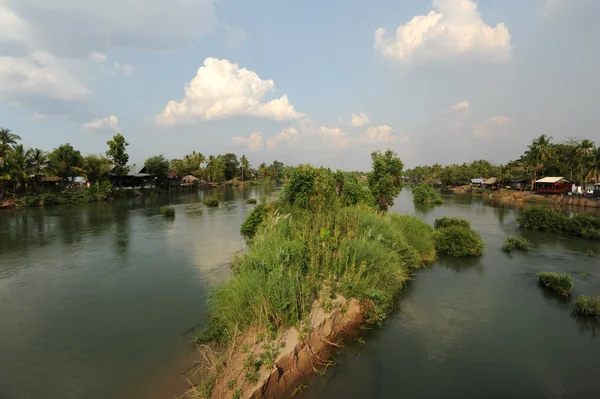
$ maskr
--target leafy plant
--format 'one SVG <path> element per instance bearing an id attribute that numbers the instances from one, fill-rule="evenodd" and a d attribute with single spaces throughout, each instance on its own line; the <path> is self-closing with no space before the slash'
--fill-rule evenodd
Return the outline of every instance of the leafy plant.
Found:
<path id="1" fill-rule="evenodd" d="M 169 217 L 174 217 L 176 212 L 174 207 L 170 206 L 162 206 L 160 209 L 160 213 L 162 216 Z"/>
<path id="2" fill-rule="evenodd" d="M 573 281 L 571 275 L 567 273 L 559 274 L 551 272 L 541 272 L 537 274 L 537 275 L 541 284 L 546 287 L 552 289 L 556 292 L 565 296 L 569 294 L 569 292 L 573 286 Z"/>
<path id="3" fill-rule="evenodd" d="M 240 228 L 241 232 L 246 235 L 250 237 L 254 235 L 257 231 L 259 227 L 263 222 L 265 217 L 267 206 L 264 204 L 259 204 L 250 211 Z"/>
<path id="4" fill-rule="evenodd" d="M 246 201 L 247 204 L 257 204 L 257 199 L 255 198 L 248 198 Z"/>
<path id="5" fill-rule="evenodd" d="M 471 230 L 471 226 L 469 221 L 465 219 L 456 217 L 443 217 L 435 220 L 434 224 L 434 228 L 437 229 L 449 227 L 454 226 L 459 227 L 463 227 Z"/>
<path id="6" fill-rule="evenodd" d="M 591 239 L 600 240 L 600 218 L 592 215 L 577 214 L 571 217 L 550 208 L 538 207 L 524 210 L 519 220 L 521 227 L 533 230 L 545 231 Z"/>
<path id="7" fill-rule="evenodd" d="M 212 196 L 208 196 L 203 199 L 203 203 L 205 206 L 212 207 L 218 207 L 219 203 L 219 201 L 216 197 Z"/>
<path id="8" fill-rule="evenodd" d="M 436 248 L 441 252 L 454 257 L 473 256 L 481 256 L 485 248 L 485 243 L 479 235 L 479 234 L 468 228 L 459 226 L 451 226 L 442 228 L 436 230 L 434 236 L 435 238 Z"/>
<path id="9" fill-rule="evenodd" d="M 511 236 L 505 238 L 502 248 L 503 251 L 509 252 L 515 249 L 520 250 L 528 250 L 531 244 L 530 241 L 522 237 L 515 236 Z"/>
<path id="10" fill-rule="evenodd" d="M 424 204 L 439 205 L 443 203 L 443 201 L 440 196 L 438 196 L 433 188 L 430 185 L 424 184 L 423 185 L 419 185 L 413 188 L 412 192 L 413 194 L 413 202 L 420 204 Z"/>
<path id="11" fill-rule="evenodd" d="M 575 309 L 579 314 L 587 316 L 600 316 L 600 296 L 596 296 L 592 297 L 582 294 L 580 294 L 577 299 L 575 303 Z"/>

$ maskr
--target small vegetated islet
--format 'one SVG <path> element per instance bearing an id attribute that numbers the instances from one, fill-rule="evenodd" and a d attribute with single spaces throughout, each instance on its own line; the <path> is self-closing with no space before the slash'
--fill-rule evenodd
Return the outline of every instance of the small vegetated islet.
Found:
<path id="1" fill-rule="evenodd" d="M 412 191 L 413 195 L 413 200 L 415 203 L 429 205 L 438 205 L 443 204 L 443 201 L 439 195 L 437 195 L 433 187 L 427 184 L 422 184 L 414 187 Z"/>
<path id="2" fill-rule="evenodd" d="M 573 280 L 570 274 L 566 273 L 559 274 L 552 272 L 541 272 L 537 274 L 537 275 L 541 284 L 545 287 L 549 288 L 562 295 L 568 296 L 569 293 L 573 286 Z"/>
<path id="3" fill-rule="evenodd" d="M 580 294 L 577 299 L 575 303 L 575 308 L 576 312 L 582 315 L 587 316 L 600 316 L 600 296 L 591 297 L 584 294 Z"/>
<path id="4" fill-rule="evenodd" d="M 174 217 L 176 213 L 175 208 L 171 206 L 162 206 L 160 209 L 160 214 L 165 217 Z"/>
<path id="5" fill-rule="evenodd" d="M 203 204 L 208 207 L 216 207 L 219 205 L 219 201 L 216 197 L 212 196 L 208 196 L 203 199 Z"/>
<path id="6" fill-rule="evenodd" d="M 485 248 L 485 243 L 479 234 L 471 229 L 469 221 L 459 218 L 444 217 L 436 220 L 434 224 L 435 230 L 434 236 L 435 240 L 435 244 L 438 251 L 454 257 L 475 256 L 481 256 Z"/>
<path id="7" fill-rule="evenodd" d="M 514 236 L 510 236 L 505 238 L 502 248 L 503 251 L 508 252 L 515 250 L 528 250 L 531 244 L 530 241 L 522 237 Z"/>
<path id="8" fill-rule="evenodd" d="M 571 217 L 562 213 L 549 208 L 541 207 L 537 207 L 524 210 L 519 220 L 521 227 L 533 230 L 545 231 L 574 236 L 596 240 L 600 240 L 600 218 L 595 216 L 582 214 L 577 214 Z"/>
<path id="9" fill-rule="evenodd" d="M 257 203 L 257 199 L 255 198 L 248 198 L 246 201 L 247 204 L 255 204 Z"/>

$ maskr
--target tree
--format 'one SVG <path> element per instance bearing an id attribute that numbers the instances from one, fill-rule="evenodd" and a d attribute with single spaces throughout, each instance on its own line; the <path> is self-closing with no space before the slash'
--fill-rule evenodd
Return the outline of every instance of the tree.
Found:
<path id="1" fill-rule="evenodd" d="M 4 128 L 0 128 L 0 162 L 1 164 L 8 153 L 12 152 L 14 144 L 16 146 L 17 141 L 21 140 L 21 137 L 11 132 L 11 130 Z"/>
<path id="2" fill-rule="evenodd" d="M 34 178 L 35 184 L 39 186 L 41 183 L 41 177 L 47 174 L 50 168 L 50 162 L 48 158 L 48 154 L 40 149 L 36 148 L 30 150 L 30 171 Z"/>
<path id="3" fill-rule="evenodd" d="M 170 165 L 169 161 L 162 154 L 160 155 L 152 156 L 145 161 L 146 172 L 157 176 L 164 179 L 169 171 Z"/>
<path id="4" fill-rule="evenodd" d="M 84 172 L 82 168 L 83 164 L 83 158 L 80 152 L 76 150 L 68 143 L 60 146 L 53 151 L 49 156 L 52 168 L 57 177 L 61 178 L 63 183 Z"/>
<path id="5" fill-rule="evenodd" d="M 16 191 L 16 189 L 25 187 L 29 180 L 30 150 L 25 150 L 23 145 L 15 145 L 10 153 L 8 153 L 5 159 L 8 166 L 8 172 L 9 178 L 13 185 L 13 191 Z"/>
<path id="6" fill-rule="evenodd" d="M 88 181 L 92 184 L 99 182 L 104 181 L 109 179 L 109 174 L 111 161 L 109 159 L 102 156 L 94 155 L 89 155 L 84 158 L 83 167 L 84 173 Z"/>
<path id="7" fill-rule="evenodd" d="M 249 166 L 249 162 L 246 156 L 244 155 L 243 154 L 240 160 L 241 168 L 241 178 L 243 182 L 244 180 L 244 170 L 248 171 L 250 164 Z"/>
<path id="8" fill-rule="evenodd" d="M 401 180 L 403 168 L 403 163 L 392 150 L 388 150 L 383 153 L 379 151 L 371 153 L 373 171 L 369 175 L 369 188 L 376 203 L 382 211 L 387 211 L 388 207 L 394 205 L 394 200 L 398 195 L 402 188 Z"/>
<path id="9" fill-rule="evenodd" d="M 220 157 L 221 157 L 224 165 L 224 174 L 225 180 L 229 181 L 238 176 L 239 166 L 240 168 L 240 163 L 236 155 L 232 153 L 228 153 Z"/>
<path id="10" fill-rule="evenodd" d="M 553 138 L 543 134 L 537 138 L 533 140 L 532 144 L 528 146 L 529 150 L 528 153 L 530 160 L 536 164 L 541 165 L 541 170 L 543 175 L 544 164 L 552 158 L 552 149 L 550 141 Z M 537 169 L 534 164 L 534 180 L 537 176 Z"/>
<path id="11" fill-rule="evenodd" d="M 577 144 L 575 152 L 580 168 L 580 185 L 584 187 L 586 174 L 584 172 L 592 153 L 594 148 L 594 144 L 591 140 L 587 139 L 583 139 Z"/>
<path id="12" fill-rule="evenodd" d="M 113 173 L 118 176 L 124 176 L 129 172 L 126 166 L 129 160 L 129 156 L 126 152 L 126 148 L 129 144 L 125 139 L 123 135 L 119 133 L 115 134 L 112 139 L 107 142 L 109 149 L 106 154 L 114 164 Z"/>
<path id="13" fill-rule="evenodd" d="M 173 159 L 170 164 L 171 170 L 173 171 L 182 177 L 189 175 L 192 175 L 198 177 L 202 177 L 204 173 L 202 166 L 206 161 L 206 158 L 201 153 L 197 153 L 193 150 L 192 154 L 188 154 L 182 159 Z"/>
<path id="14" fill-rule="evenodd" d="M 600 178 L 600 145 L 594 149 L 590 158 L 589 166 L 588 167 L 587 178 L 594 178 L 596 183 L 600 183 L 599 176 Z"/>

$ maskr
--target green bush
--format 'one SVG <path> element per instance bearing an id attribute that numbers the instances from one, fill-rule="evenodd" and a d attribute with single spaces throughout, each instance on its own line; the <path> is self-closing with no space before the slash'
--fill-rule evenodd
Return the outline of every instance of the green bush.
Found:
<path id="1" fill-rule="evenodd" d="M 587 316 L 596 316 L 600 315 L 600 297 L 598 296 L 591 297 L 583 294 L 580 294 L 577 299 L 575 303 L 575 310 L 580 314 Z"/>
<path id="2" fill-rule="evenodd" d="M 437 195 L 434 189 L 430 185 L 425 184 L 414 187 L 412 191 L 413 193 L 413 202 L 420 204 L 427 204 L 438 205 L 443 203 L 441 197 Z"/>
<path id="3" fill-rule="evenodd" d="M 571 275 L 567 273 L 558 274 L 551 272 L 541 272 L 537 274 L 537 275 L 541 284 L 546 287 L 552 289 L 556 292 L 563 295 L 567 295 L 573 286 L 573 281 Z"/>
<path id="4" fill-rule="evenodd" d="M 572 217 L 556 211 L 550 208 L 542 207 L 537 207 L 524 210 L 519 220 L 521 227 L 533 230 L 545 231 L 591 239 L 600 240 L 600 218 L 591 215 L 577 214 Z"/>
<path id="5" fill-rule="evenodd" d="M 160 213 L 162 216 L 169 217 L 174 217 L 176 212 L 174 207 L 170 206 L 162 206 L 160 209 Z"/>
<path id="6" fill-rule="evenodd" d="M 481 256 L 485 248 L 485 243 L 479 235 L 469 228 L 453 225 L 452 226 L 436 229 L 434 235 L 436 248 L 441 252 L 454 257 L 473 256 Z"/>
<path id="7" fill-rule="evenodd" d="M 246 201 L 247 204 L 255 204 L 257 203 L 257 199 L 255 198 L 248 198 Z"/>
<path id="8" fill-rule="evenodd" d="M 203 199 L 203 203 L 205 206 L 212 207 L 216 207 L 219 205 L 219 201 L 216 197 L 212 196 L 208 196 Z"/>
<path id="9" fill-rule="evenodd" d="M 515 249 L 520 250 L 528 250 L 531 244 L 530 241 L 522 237 L 512 236 L 505 238 L 502 248 L 503 251 L 509 252 Z"/>
<path id="10" fill-rule="evenodd" d="M 443 217 L 435 220 L 434 225 L 434 229 L 438 229 L 455 226 L 458 227 L 463 227 L 471 230 L 471 226 L 469 221 L 465 219 L 456 217 Z"/>
<path id="11" fill-rule="evenodd" d="M 253 208 L 247 216 L 245 220 L 241 226 L 241 232 L 248 236 L 253 236 L 257 231 L 259 226 L 263 223 L 266 211 L 266 204 L 260 204 Z"/>

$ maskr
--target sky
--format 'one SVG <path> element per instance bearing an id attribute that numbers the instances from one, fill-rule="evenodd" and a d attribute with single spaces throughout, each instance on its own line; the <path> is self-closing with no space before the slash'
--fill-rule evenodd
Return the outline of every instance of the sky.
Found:
<path id="1" fill-rule="evenodd" d="M 247 155 L 253 165 L 277 159 L 287 164 L 309 163 L 348 170 L 368 170 L 371 151 L 391 149 L 400 156 L 406 167 L 433 163 L 450 164 L 485 158 L 499 164 L 519 157 L 533 138 L 545 133 L 556 141 L 586 137 L 600 143 L 600 24 L 600 0 L 329 0 L 277 1 L 255 0 L 0 0 L 0 125 L 22 136 L 24 145 L 50 150 L 67 141 L 84 154 L 106 152 L 106 142 L 118 131 L 127 138 L 132 162 L 141 164 L 147 157 L 163 153 L 168 158 L 180 157 L 195 150 L 207 155 L 229 152 Z"/>

